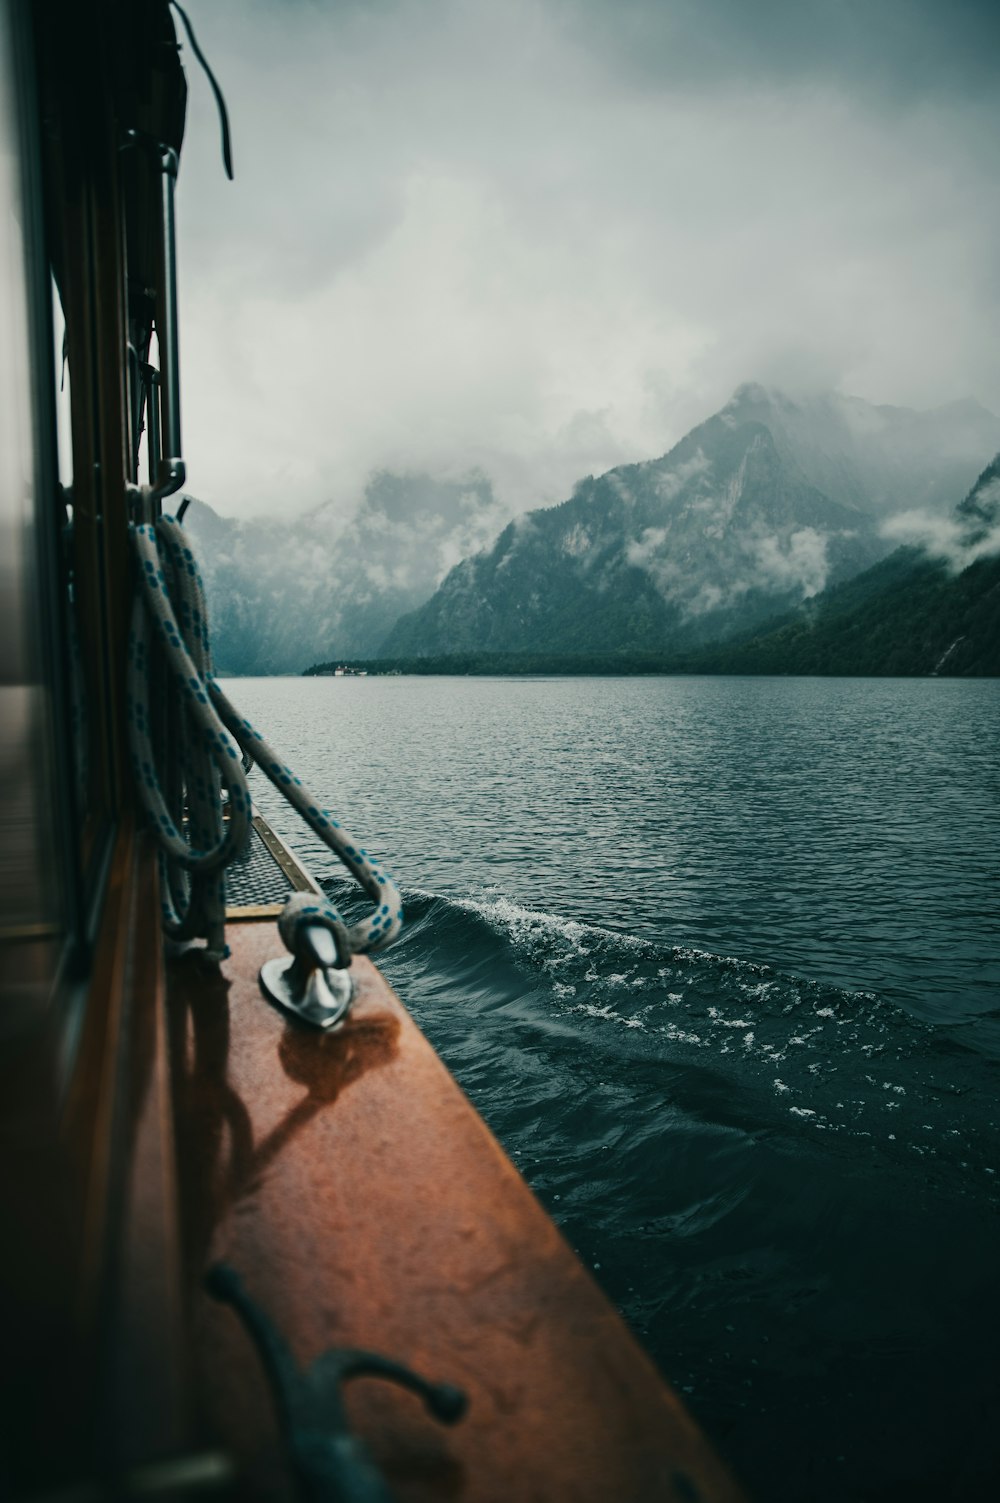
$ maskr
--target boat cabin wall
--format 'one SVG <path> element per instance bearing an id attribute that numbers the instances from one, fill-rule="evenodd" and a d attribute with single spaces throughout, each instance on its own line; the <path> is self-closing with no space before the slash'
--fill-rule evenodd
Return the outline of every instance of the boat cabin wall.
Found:
<path id="1" fill-rule="evenodd" d="M 126 738 L 125 670 L 131 597 L 127 488 L 137 477 L 140 418 L 129 343 L 156 304 L 147 297 L 159 274 L 145 165 L 123 161 L 122 138 L 129 125 L 158 130 L 178 143 L 184 116 L 183 84 L 167 0 L 0 0 L 0 687 L 0 1184 L 6 1231 L 0 1242 L 0 1306 L 5 1356 L 0 1387 L 0 1493 L 17 1497 L 114 1473 L 123 1446 L 137 1457 L 177 1449 L 182 1426 L 173 1325 L 168 1123 L 162 1042 L 162 965 L 155 860 L 136 823 Z M 167 1355 L 154 1371 L 139 1359 L 143 1344 Z M 120 1424 L 125 1394 L 130 1395 L 128 1434 Z"/>

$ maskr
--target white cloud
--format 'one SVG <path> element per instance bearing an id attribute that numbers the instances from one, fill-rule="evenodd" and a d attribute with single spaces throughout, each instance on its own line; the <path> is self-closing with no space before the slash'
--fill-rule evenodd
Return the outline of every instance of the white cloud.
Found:
<path id="1" fill-rule="evenodd" d="M 959 523 L 949 518 L 942 518 L 922 510 L 913 510 L 897 514 L 886 521 L 880 530 L 884 537 L 898 543 L 922 548 L 930 557 L 944 560 L 955 573 L 959 572 L 981 558 L 1000 553 L 1000 516 L 990 525 L 971 529 L 968 522 Z M 1000 503 L 1000 482 L 995 482 L 980 493 L 979 500 Z"/>
<path id="2" fill-rule="evenodd" d="M 629 564 L 638 567 L 646 567 L 662 550 L 669 534 L 669 527 L 645 528 L 639 538 L 628 543 L 626 550 L 626 559 Z"/>
<path id="3" fill-rule="evenodd" d="M 1000 406 L 1000 353 L 983 332 L 997 299 L 993 251 L 1000 235 L 993 96 L 915 95 L 889 119 L 871 96 L 853 98 L 849 79 L 785 69 L 779 77 L 742 77 L 734 66 L 658 86 L 653 61 L 639 88 L 602 45 L 615 7 L 562 7 L 552 0 L 339 6 L 218 2 L 193 17 L 232 104 L 237 181 L 226 185 L 216 162 L 217 123 L 200 76 L 192 69 L 190 121 L 179 198 L 186 442 L 191 488 L 224 511 L 281 511 L 332 499 L 345 514 L 356 505 L 369 470 L 384 466 L 454 477 L 478 466 L 490 474 L 501 502 L 512 510 L 562 500 L 580 475 L 660 454 L 750 375 L 781 384 L 843 385 L 874 400 L 927 404 L 972 392 Z"/>
<path id="4" fill-rule="evenodd" d="M 830 534 L 808 526 L 786 534 L 764 533 L 744 539 L 737 535 L 726 544 L 723 529 L 709 529 L 710 535 L 724 541 L 719 558 L 725 582 L 701 583 L 696 588 L 671 549 L 671 526 L 645 529 L 626 549 L 627 563 L 645 569 L 665 598 L 679 605 L 688 615 L 699 615 L 725 604 L 732 604 L 753 589 L 784 593 L 793 592 L 805 600 L 824 589 L 829 571 L 827 554 Z"/>
<path id="5" fill-rule="evenodd" d="M 689 460 L 675 464 L 671 469 L 659 472 L 655 478 L 655 489 L 663 501 L 672 500 L 690 480 L 700 476 L 709 476 L 712 466 L 700 447 Z"/>
<path id="6" fill-rule="evenodd" d="M 785 541 L 775 534 L 754 539 L 751 544 L 755 567 L 751 579 L 752 584 L 771 589 L 800 591 L 803 599 L 816 595 L 825 585 L 828 573 L 827 552 L 829 535 L 810 526 L 792 532 Z"/>

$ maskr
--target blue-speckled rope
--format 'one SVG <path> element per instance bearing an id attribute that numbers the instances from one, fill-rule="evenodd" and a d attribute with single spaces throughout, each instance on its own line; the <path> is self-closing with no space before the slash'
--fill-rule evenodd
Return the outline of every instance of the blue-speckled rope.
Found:
<path id="1" fill-rule="evenodd" d="M 224 867 L 244 847 L 249 834 L 251 802 L 238 747 L 209 701 L 205 675 L 211 671 L 202 582 L 190 549 L 177 543 L 164 521 L 132 527 L 139 577 L 129 642 L 128 711 L 130 746 L 137 786 L 160 845 L 162 913 L 166 933 L 179 940 L 205 938 L 209 955 L 220 960 L 226 952 Z M 162 775 L 154 745 L 163 737 L 167 739 Z M 228 793 L 229 820 L 222 819 L 221 789 Z M 152 622 L 159 653 L 151 652 L 149 627 Z"/>
<path id="2" fill-rule="evenodd" d="M 224 957 L 225 865 L 245 846 L 252 806 L 239 754 L 242 748 L 352 873 L 376 906 L 374 912 L 349 927 L 327 899 L 317 896 L 310 905 L 309 918 L 319 917 L 342 933 L 352 954 L 384 949 L 397 937 L 403 922 L 402 898 L 390 874 L 342 828 L 329 809 L 324 808 L 248 720 L 240 716 L 213 677 L 203 585 L 190 541 L 174 517 L 162 517 L 155 525 L 138 524 L 130 528 L 138 562 L 139 581 L 129 651 L 129 718 L 130 742 L 138 788 L 161 845 L 165 928 L 176 938 L 205 937 L 211 957 Z M 182 745 L 181 757 L 160 777 L 155 753 L 151 709 L 151 675 L 156 666 L 147 641 L 151 622 L 173 687 L 165 719 Z M 281 928 L 287 938 L 304 912 L 293 897 Z M 220 788 L 228 793 L 229 820 L 223 822 Z M 189 825 L 185 836 L 181 815 L 186 803 Z"/>

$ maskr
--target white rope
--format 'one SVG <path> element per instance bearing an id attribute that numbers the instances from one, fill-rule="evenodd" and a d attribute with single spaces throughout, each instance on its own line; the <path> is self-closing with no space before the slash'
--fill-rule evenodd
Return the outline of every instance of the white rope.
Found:
<path id="1" fill-rule="evenodd" d="M 130 638 L 128 686 L 130 744 L 138 789 L 160 844 L 164 929 L 176 939 L 206 938 L 208 955 L 218 960 L 225 956 L 225 865 L 245 847 L 250 828 L 251 802 L 239 751 L 246 753 L 351 872 L 375 905 L 373 912 L 350 927 L 326 898 L 317 896 L 304 904 L 292 897 L 280 925 L 286 941 L 299 920 L 319 918 L 337 929 L 352 954 L 384 949 L 397 937 L 403 922 L 402 898 L 390 874 L 342 828 L 329 809 L 322 807 L 269 743 L 233 706 L 213 677 L 204 589 L 190 541 L 174 517 L 163 517 L 156 523 L 131 526 L 139 577 Z M 162 773 L 154 747 L 157 742 L 165 747 Z M 159 651 L 150 650 L 150 625 Z"/>

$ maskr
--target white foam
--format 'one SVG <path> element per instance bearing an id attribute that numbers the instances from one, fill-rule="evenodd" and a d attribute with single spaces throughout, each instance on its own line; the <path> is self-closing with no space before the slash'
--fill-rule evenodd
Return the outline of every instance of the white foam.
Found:
<path id="1" fill-rule="evenodd" d="M 609 942 L 624 949 L 647 955 L 658 953 L 658 946 L 638 936 L 625 934 L 597 925 L 593 925 L 541 910 L 528 909 L 503 895 L 486 901 L 467 898 L 451 900 L 456 907 L 484 918 L 490 925 L 503 931 L 515 940 L 542 932 L 566 941 L 580 954 L 586 956 L 592 953 L 586 947 L 587 941 Z"/>
<path id="2" fill-rule="evenodd" d="M 642 1019 L 634 1016 L 623 1016 L 608 1004 L 602 1005 L 589 1002 L 582 1002 L 574 1005 L 571 1011 L 615 1023 L 626 1028 L 636 1030 L 645 1030 L 646 1026 Z"/>
<path id="3" fill-rule="evenodd" d="M 724 1027 L 738 1029 L 750 1029 L 753 1025 L 751 1019 L 730 1019 L 723 1016 L 719 1009 L 713 1006 L 708 1008 L 708 1015 L 716 1022 Z"/>

